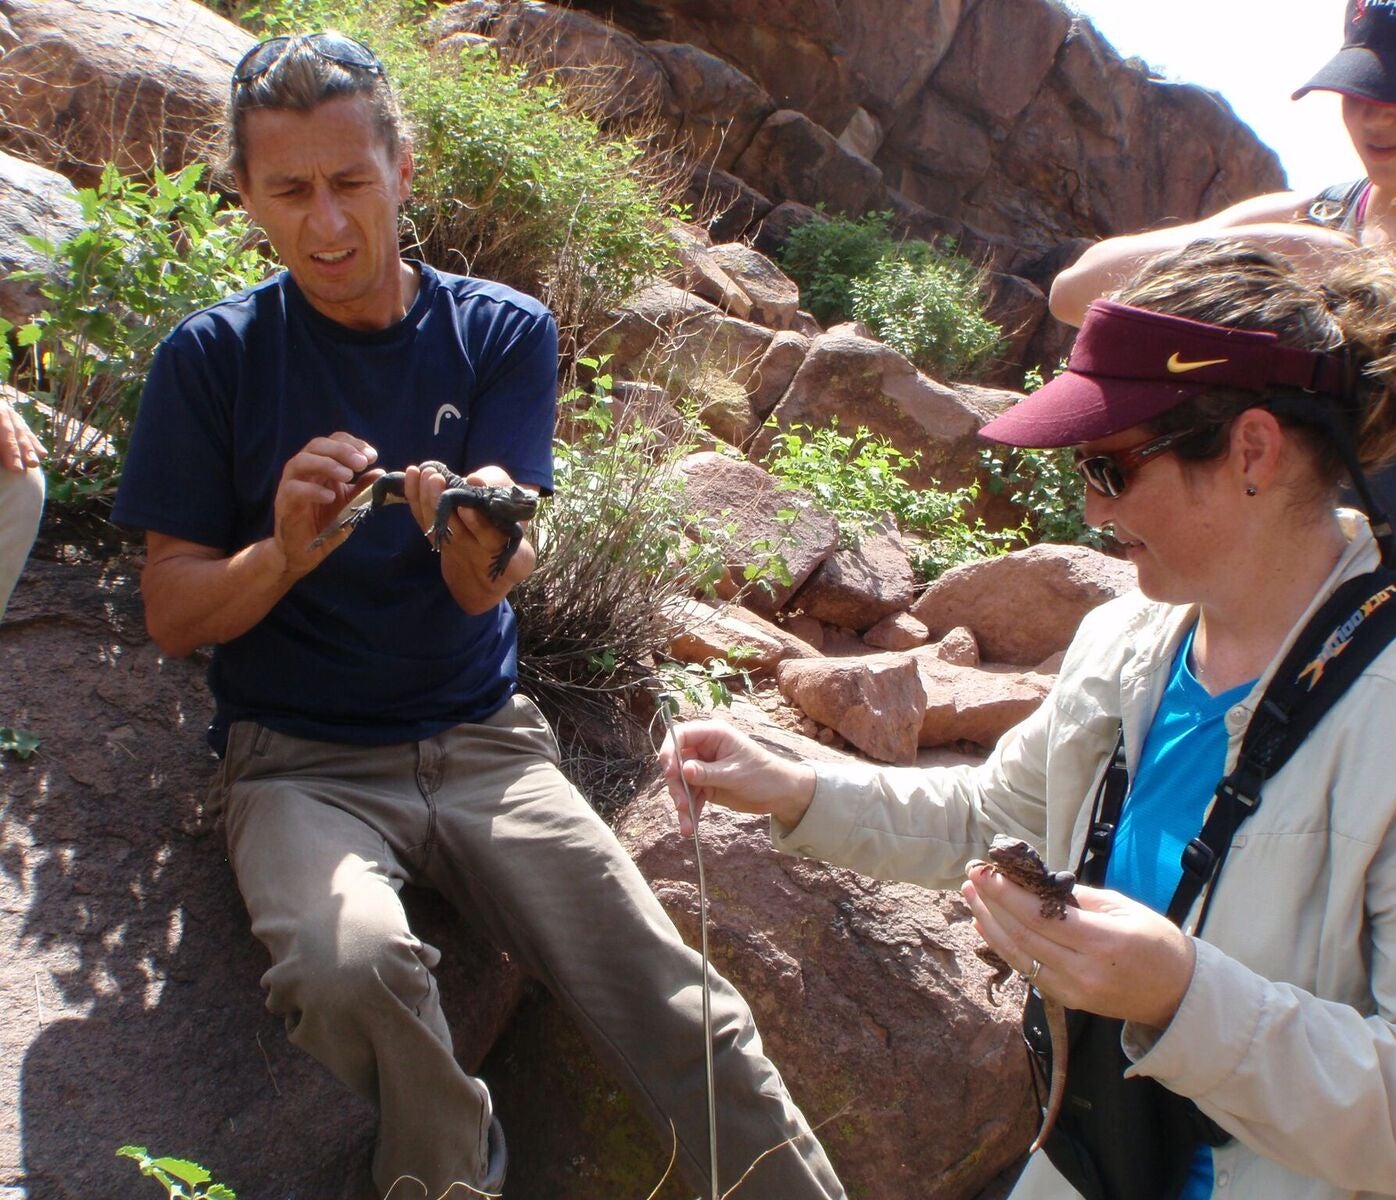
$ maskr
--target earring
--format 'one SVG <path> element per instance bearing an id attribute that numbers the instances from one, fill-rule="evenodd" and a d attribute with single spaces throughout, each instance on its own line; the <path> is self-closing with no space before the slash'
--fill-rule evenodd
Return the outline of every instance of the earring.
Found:
<path id="1" fill-rule="evenodd" d="M 1258 493 L 1257 487 L 1250 485 L 1245 488 L 1245 494 L 1250 497 L 1255 497 Z"/>

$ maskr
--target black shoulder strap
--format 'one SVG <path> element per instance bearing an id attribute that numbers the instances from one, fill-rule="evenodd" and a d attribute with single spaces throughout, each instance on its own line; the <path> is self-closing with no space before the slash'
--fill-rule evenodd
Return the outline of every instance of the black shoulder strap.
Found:
<path id="1" fill-rule="evenodd" d="M 1180 926 L 1203 889 L 1209 889 L 1194 932 L 1199 932 L 1206 918 L 1213 885 L 1239 827 L 1259 806 L 1263 783 L 1278 771 L 1353 681 L 1396 636 L 1396 579 L 1396 571 L 1384 568 L 1348 581 L 1335 591 L 1305 627 L 1274 674 L 1247 729 L 1233 770 L 1220 781 L 1202 830 L 1183 851 L 1183 873 L 1166 915 Z M 1121 726 L 1112 756 L 1096 792 L 1091 823 L 1076 874 L 1088 886 L 1103 886 L 1117 826 L 1130 787 Z"/>
<path id="2" fill-rule="evenodd" d="M 1213 805 L 1200 833 L 1183 851 L 1183 875 L 1167 912 L 1169 918 L 1180 925 L 1203 888 L 1209 891 L 1194 931 L 1200 931 L 1210 905 L 1211 888 L 1240 825 L 1259 807 L 1263 783 L 1278 771 L 1350 685 L 1396 635 L 1396 572 L 1383 569 L 1350 580 L 1337 590 L 1306 625 L 1272 678 L 1245 733 L 1235 766 L 1218 784 Z"/>
<path id="3" fill-rule="evenodd" d="M 1089 886 L 1103 887 L 1109 858 L 1124 802 L 1129 790 L 1129 781 L 1124 744 L 1122 724 L 1118 730 L 1116 742 L 1109 764 L 1097 790 L 1092 820 L 1080 861 L 1075 872 L 1078 880 Z"/>

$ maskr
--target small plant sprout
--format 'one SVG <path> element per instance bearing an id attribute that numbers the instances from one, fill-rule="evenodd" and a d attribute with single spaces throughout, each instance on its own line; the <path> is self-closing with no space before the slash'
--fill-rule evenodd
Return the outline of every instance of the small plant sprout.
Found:
<path id="1" fill-rule="evenodd" d="M 169 1200 L 237 1200 L 235 1192 L 224 1184 L 213 1181 L 211 1173 L 197 1163 L 173 1157 L 152 1157 L 144 1146 L 124 1145 L 116 1151 L 116 1156 L 130 1158 L 136 1161 L 142 1174 L 154 1178 L 164 1186 Z"/>
<path id="2" fill-rule="evenodd" d="M 10 727 L 0 727 L 0 754 L 9 753 L 22 760 L 27 759 L 35 753 L 41 744 L 39 737 L 27 731 Z"/>

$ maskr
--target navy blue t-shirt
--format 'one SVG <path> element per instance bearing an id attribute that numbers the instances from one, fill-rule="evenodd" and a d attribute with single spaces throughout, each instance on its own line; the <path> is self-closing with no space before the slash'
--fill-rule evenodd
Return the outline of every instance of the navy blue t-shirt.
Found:
<path id="1" fill-rule="evenodd" d="M 113 514 L 117 522 L 233 553 L 272 533 L 274 499 L 284 464 L 314 438 L 342 430 L 360 436 L 379 451 L 376 465 L 391 471 L 437 459 L 462 475 L 487 464 L 500 465 L 518 482 L 551 490 L 557 363 L 556 324 L 542 304 L 505 286 L 414 266 L 420 271 L 420 290 L 406 318 L 385 331 L 352 331 L 312 308 L 287 272 L 187 318 L 161 343 L 146 384 Z M 217 706 L 209 741 L 221 754 L 230 722 L 248 717 L 284 733 L 331 742 L 384 745 L 431 736 L 459 723 L 483 719 L 506 701 L 516 684 L 516 630 L 508 602 L 478 617 L 463 613 L 443 583 L 439 562 L 406 506 L 388 506 L 366 521 L 248 632 L 216 648 L 208 678 Z"/>

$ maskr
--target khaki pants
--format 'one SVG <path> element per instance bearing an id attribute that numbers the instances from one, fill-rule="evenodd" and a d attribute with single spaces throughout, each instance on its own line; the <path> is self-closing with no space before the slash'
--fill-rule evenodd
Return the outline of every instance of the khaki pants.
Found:
<path id="1" fill-rule="evenodd" d="M 4 614 L 14 586 L 22 572 L 40 524 L 45 495 L 45 482 L 42 470 L 34 467 L 18 473 L 0 467 L 0 618 Z"/>
<path id="2" fill-rule="evenodd" d="M 707 1109 L 701 1024 L 701 960 L 684 943 L 614 835 L 559 772 L 554 735 L 531 701 L 517 695 L 491 718 L 417 743 L 362 748 L 293 738 L 249 722 L 235 723 L 211 801 L 225 810 L 230 858 L 256 933 L 274 960 L 263 978 L 271 1010 L 285 1017 L 290 1037 L 355 1091 L 379 1104 L 381 1123 L 372 1172 L 381 1195 L 439 1198 L 455 1180 L 473 1184 L 483 1177 L 491 1106 L 487 1087 L 456 1064 L 432 973 L 440 952 L 412 935 L 398 894 L 405 881 L 435 887 L 456 907 L 478 915 L 500 944 L 546 984 L 668 1144 L 671 1119 L 678 1136 L 680 1166 L 691 1187 L 708 1194 Z M 831 1166 L 763 1050 L 748 1007 L 728 982 L 714 974 L 712 988 L 721 1185 L 729 1188 L 765 1150 L 795 1140 L 760 1163 L 740 1190 L 740 1200 L 826 1200 L 845 1196 Z"/>

